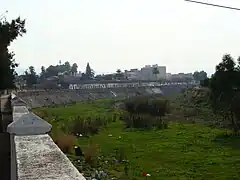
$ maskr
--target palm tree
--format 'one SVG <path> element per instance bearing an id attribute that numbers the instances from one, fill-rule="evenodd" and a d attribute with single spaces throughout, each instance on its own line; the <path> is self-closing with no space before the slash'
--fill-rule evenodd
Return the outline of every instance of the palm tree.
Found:
<path id="1" fill-rule="evenodd" d="M 156 66 L 155 68 L 154 66 L 152 74 L 153 73 L 155 75 L 156 81 L 157 79 L 157 75 L 159 74 L 159 70 Z"/>
<path id="2" fill-rule="evenodd" d="M 123 77 L 122 71 L 119 69 L 117 69 L 116 73 L 117 73 L 115 77 L 118 79 L 121 79 L 119 78 Z"/>

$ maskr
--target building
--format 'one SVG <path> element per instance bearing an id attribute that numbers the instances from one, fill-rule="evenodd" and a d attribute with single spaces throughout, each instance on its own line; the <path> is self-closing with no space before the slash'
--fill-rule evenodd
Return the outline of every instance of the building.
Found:
<path id="1" fill-rule="evenodd" d="M 138 69 L 130 69 L 129 71 L 125 70 L 124 74 L 126 79 L 131 80 L 140 80 L 141 78 L 141 74 Z"/>
<path id="2" fill-rule="evenodd" d="M 141 81 L 142 80 L 165 80 L 166 78 L 166 66 L 158 66 L 158 64 L 154 64 L 156 65 L 146 65 L 145 67 L 141 68 L 140 73 L 141 71 L 142 77 Z M 157 73 L 155 75 L 154 72 L 156 69 Z"/>
<path id="3" fill-rule="evenodd" d="M 175 82 L 180 81 L 192 81 L 194 80 L 193 75 L 192 73 L 184 73 L 172 74 L 168 73 L 170 74 L 167 74 L 167 80 L 172 81 L 177 81 Z"/>
<path id="4" fill-rule="evenodd" d="M 139 70 L 138 69 L 134 69 L 128 70 L 130 71 L 125 70 L 125 75 L 127 79 L 132 80 L 165 80 L 166 78 L 166 66 L 159 66 L 156 64 L 154 65 L 147 65 Z M 154 71 L 157 72 L 155 75 Z"/>

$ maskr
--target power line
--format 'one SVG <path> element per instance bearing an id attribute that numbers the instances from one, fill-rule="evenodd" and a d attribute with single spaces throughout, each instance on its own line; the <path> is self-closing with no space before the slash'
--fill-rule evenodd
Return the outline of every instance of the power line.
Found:
<path id="1" fill-rule="evenodd" d="M 240 8 L 238 8 L 227 6 L 220 5 L 208 3 L 196 1 L 190 0 L 186 0 L 184 1 L 191 2 L 200 4 L 207 5 L 217 7 L 229 9 L 234 10 L 240 10 Z"/>

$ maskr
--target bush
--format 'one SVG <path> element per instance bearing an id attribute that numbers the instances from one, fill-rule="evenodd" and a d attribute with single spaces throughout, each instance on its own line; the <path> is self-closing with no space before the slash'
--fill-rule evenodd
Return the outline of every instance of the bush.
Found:
<path id="1" fill-rule="evenodd" d="M 75 117 L 70 125 L 71 131 L 74 135 L 79 134 L 87 135 L 88 131 L 87 130 L 87 126 L 86 128 L 87 124 L 84 122 L 86 121 L 78 116 L 76 117 Z"/>
<path id="2" fill-rule="evenodd" d="M 73 119 L 71 125 L 70 124 L 71 133 L 75 135 L 77 134 L 90 135 L 88 134 L 92 135 L 97 134 L 100 128 L 108 122 L 109 121 L 104 119 L 106 118 L 103 118 L 97 117 L 93 119 L 89 117 L 85 119 L 83 119 L 78 116 Z"/>
<path id="3" fill-rule="evenodd" d="M 65 153 L 70 153 L 76 141 L 76 137 L 72 135 L 61 134 L 63 135 L 58 135 L 55 140 L 55 142 L 61 150 Z"/>
<path id="4" fill-rule="evenodd" d="M 136 114 L 150 114 L 154 116 L 164 116 L 165 114 L 165 113 L 169 112 L 169 101 L 165 100 L 166 99 L 154 98 L 154 99 L 149 97 L 143 96 L 139 96 L 141 97 L 134 97 L 130 99 L 128 99 L 125 103 L 125 109 L 131 114 L 135 113 Z"/>
<path id="5" fill-rule="evenodd" d="M 143 96 L 141 97 L 136 97 L 129 99 L 125 102 L 125 106 L 126 112 L 122 114 L 123 115 L 119 118 L 124 121 L 127 128 L 150 128 L 157 127 L 162 129 L 167 127 L 166 123 L 163 121 L 162 117 L 164 117 L 166 113 L 169 113 L 170 111 L 169 101 L 160 98 L 156 99 L 151 98 L 149 97 Z"/>
<path id="6" fill-rule="evenodd" d="M 126 112 L 122 114 L 121 119 L 123 121 L 124 121 L 126 128 L 139 128 L 150 129 L 156 127 L 160 129 L 168 128 L 167 127 L 167 123 L 162 119 L 160 119 L 156 117 L 152 116 L 148 114 L 142 114 L 136 115 L 138 114 L 131 115 L 127 112 Z"/>
<path id="7" fill-rule="evenodd" d="M 159 99 L 154 99 L 156 100 L 151 100 L 148 104 L 149 113 L 153 116 L 158 117 L 160 117 L 160 119 L 164 116 L 165 116 L 166 113 L 170 112 L 170 108 L 169 103 L 167 100 Z"/>
<path id="8" fill-rule="evenodd" d="M 85 162 L 90 165 L 94 167 L 96 167 L 98 162 L 98 148 L 96 144 L 90 144 L 88 148 L 85 150 L 84 154 Z"/>

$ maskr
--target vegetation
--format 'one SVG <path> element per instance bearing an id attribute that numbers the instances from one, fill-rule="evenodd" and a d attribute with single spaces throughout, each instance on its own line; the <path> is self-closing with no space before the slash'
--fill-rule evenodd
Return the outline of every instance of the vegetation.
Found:
<path id="1" fill-rule="evenodd" d="M 163 128 L 167 127 L 167 125 L 162 118 L 169 110 L 169 105 L 167 100 L 158 98 L 159 99 L 143 96 L 138 96 L 130 99 L 125 102 L 126 112 L 122 113 L 124 114 L 120 117 L 125 123 L 127 128 L 145 128 L 143 129 L 156 127 L 159 128 Z"/>
<path id="2" fill-rule="evenodd" d="M 34 85 L 32 84 L 37 84 L 37 81 L 38 77 L 33 66 L 30 66 L 28 71 L 27 69 L 25 72 L 25 77 L 26 83 L 28 87 L 32 87 Z"/>
<path id="3" fill-rule="evenodd" d="M 153 76 L 154 74 L 157 81 L 157 75 L 160 73 L 158 68 L 156 67 L 154 67 L 152 72 L 153 74 Z"/>
<path id="4" fill-rule="evenodd" d="M 193 75 L 194 80 L 198 81 L 202 81 L 206 79 L 207 77 L 207 73 L 204 71 L 199 71 L 201 72 L 195 71 Z"/>
<path id="5" fill-rule="evenodd" d="M 239 113 L 240 108 L 239 104 L 240 96 L 239 92 L 240 88 L 240 58 L 238 58 L 237 63 L 234 60 L 229 54 L 227 54 L 223 56 L 222 61 L 216 67 L 216 72 L 212 75 L 213 76 L 202 84 L 208 87 L 209 87 L 211 94 L 211 107 L 214 111 L 215 114 L 219 114 L 227 120 L 228 120 L 234 132 L 236 133 L 239 131 L 240 123 L 240 118 Z"/>
<path id="6" fill-rule="evenodd" d="M 10 52 L 8 48 L 13 41 L 16 40 L 17 37 L 22 36 L 25 32 L 26 34 L 25 24 L 25 20 L 21 20 L 19 16 L 18 18 L 9 22 L 4 18 L 0 20 L 0 83 L 0 90 L 14 88 L 14 82 L 16 74 L 15 69 L 18 65 L 15 61 L 14 56 L 14 52 Z"/>
<path id="7" fill-rule="evenodd" d="M 78 72 L 78 66 L 75 62 L 71 65 L 67 60 L 64 64 L 61 64 L 61 60 L 56 66 L 52 65 L 51 65 L 47 68 L 46 69 L 43 65 L 41 68 L 41 71 L 40 75 L 37 75 L 33 66 L 31 66 L 30 65 L 29 70 L 26 70 L 24 75 L 22 75 L 24 80 L 26 81 L 27 87 L 32 87 L 34 84 L 43 83 L 47 78 L 58 77 L 60 81 L 65 77 L 63 76 L 69 76 L 76 75 Z M 93 79 L 94 75 L 94 71 L 91 68 L 89 64 L 90 63 L 87 63 L 86 70 L 86 72 L 81 74 L 81 78 L 78 79 L 81 80 L 88 80 Z"/>
<path id="8" fill-rule="evenodd" d="M 90 63 L 87 63 L 85 77 L 86 75 L 86 79 L 93 79 L 94 75 L 94 73 L 93 68 L 92 70 L 89 64 Z"/>
<path id="9" fill-rule="evenodd" d="M 97 170 L 106 172 L 105 176 L 101 176 L 99 179 L 109 179 L 114 177 L 118 179 L 141 179 L 145 176 L 154 179 L 237 179 L 240 172 L 240 165 L 239 161 L 240 153 L 239 149 L 240 139 L 238 135 L 240 118 L 239 112 L 240 66 L 240 59 L 235 63 L 233 58 L 229 55 L 224 55 L 222 61 L 216 67 L 216 71 L 211 78 L 201 79 L 201 84 L 204 88 L 197 88 L 184 90 L 180 95 L 164 98 L 143 97 L 139 96 L 124 101 L 125 109 L 113 108 L 114 100 L 99 101 L 88 103 L 78 104 L 68 107 L 70 111 L 65 108 L 42 109 L 48 119 L 55 113 L 62 117 L 55 126 L 58 129 L 71 136 L 75 134 L 77 140 L 74 144 L 69 142 L 69 147 L 76 145 L 80 146 L 84 152 L 84 156 L 80 157 L 68 150 L 67 154 L 79 170 L 84 173 L 87 177 Z M 68 121 L 70 115 L 75 116 L 73 125 Z M 109 118 L 99 118 L 104 114 Z M 78 133 L 82 133 L 81 137 Z"/>
<path id="10" fill-rule="evenodd" d="M 164 128 L 154 128 L 147 131 L 141 127 L 128 128 L 126 120 L 120 120 L 122 115 L 127 113 L 129 118 L 138 114 L 139 117 L 148 115 L 152 117 L 155 113 L 151 109 L 152 105 L 147 103 L 146 100 L 154 104 L 151 99 L 145 99 L 144 97 L 131 99 L 125 102 L 125 110 L 116 108 L 114 100 L 101 100 L 90 102 L 85 102 L 65 107 L 47 108 L 36 109 L 35 112 L 48 121 L 53 124 L 52 136 L 55 141 L 65 133 L 65 137 L 75 135 L 76 141 L 68 141 L 68 147 L 59 145 L 60 148 L 65 148 L 65 151 L 76 167 L 88 177 L 98 171 L 98 175 L 103 174 L 100 179 L 110 179 L 114 177 L 118 179 L 141 179 L 147 174 L 151 175 L 150 179 L 237 179 L 240 172 L 240 164 L 238 160 L 240 156 L 239 147 L 240 138 L 233 135 L 226 129 L 221 129 L 211 126 L 207 126 L 202 123 L 211 113 L 205 109 L 199 113 L 189 113 L 194 109 L 200 109 L 204 106 L 204 101 L 199 101 L 200 98 L 205 98 L 208 92 L 204 91 L 186 91 L 181 95 L 169 97 L 168 101 L 164 99 L 158 99 L 157 102 L 161 103 L 160 107 L 167 107 L 163 117 L 163 113 L 157 114 L 158 120 L 162 119 L 168 126 Z M 72 129 L 72 122 L 78 121 L 79 118 L 87 120 L 89 124 L 93 125 L 94 119 L 100 118 L 103 123 L 97 127 L 98 131 L 95 133 L 84 133 L 80 134 Z M 70 149 L 75 145 L 79 146 L 84 151 L 84 156 L 78 156 Z M 142 121 L 147 124 L 151 123 L 147 117 Z M 130 107 L 133 101 L 134 108 Z M 80 126 L 76 124 L 75 128 Z M 183 111 L 187 107 L 187 111 Z"/>

